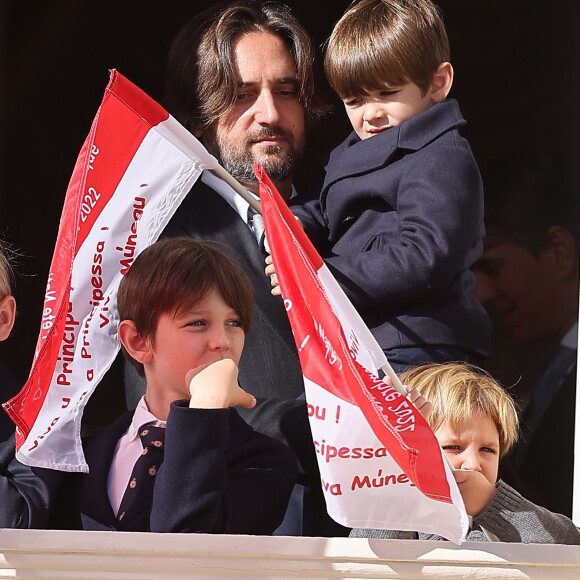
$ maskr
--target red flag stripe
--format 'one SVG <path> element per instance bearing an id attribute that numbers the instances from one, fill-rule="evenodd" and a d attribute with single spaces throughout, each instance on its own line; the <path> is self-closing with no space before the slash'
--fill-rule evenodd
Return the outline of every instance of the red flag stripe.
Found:
<path id="1" fill-rule="evenodd" d="M 116 293 L 120 280 L 140 251 L 156 240 L 176 209 L 204 168 L 214 168 L 216 162 L 196 139 L 160 106 L 116 71 L 112 71 L 102 102 L 78 158 L 67 192 L 47 286 L 39 336 L 32 369 L 27 383 L 18 395 L 3 405 L 17 425 L 17 457 L 29 465 L 74 471 L 86 471 L 80 438 L 80 422 L 84 405 L 118 352 Z"/>

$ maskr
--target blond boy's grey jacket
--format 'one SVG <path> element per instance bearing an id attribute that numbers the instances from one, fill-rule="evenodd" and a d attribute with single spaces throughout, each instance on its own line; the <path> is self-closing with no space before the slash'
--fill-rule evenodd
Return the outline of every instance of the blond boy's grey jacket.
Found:
<path id="1" fill-rule="evenodd" d="M 497 491 L 487 507 L 477 516 L 473 517 L 473 526 L 465 540 L 470 541 L 489 541 L 481 527 L 492 533 L 502 542 L 509 542 L 580 545 L 580 529 L 568 518 L 560 514 L 553 513 L 527 500 L 512 488 L 500 480 L 497 485 Z M 350 537 L 367 538 L 395 539 L 446 540 L 440 536 L 418 532 L 356 528 L 351 531 Z"/>

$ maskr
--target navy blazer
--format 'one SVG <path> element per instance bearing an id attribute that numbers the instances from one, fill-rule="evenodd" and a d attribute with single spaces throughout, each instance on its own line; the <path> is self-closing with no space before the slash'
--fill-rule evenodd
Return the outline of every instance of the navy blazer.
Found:
<path id="1" fill-rule="evenodd" d="M 490 323 L 484 310 L 472 296 L 473 276 L 468 269 L 482 252 L 483 224 L 483 190 L 479 172 L 467 141 L 460 136 L 458 128 L 465 124 L 455 100 L 446 100 L 397 126 L 363 141 L 354 132 L 331 153 L 320 199 L 291 210 L 302 220 L 306 230 L 340 284 L 375 336 L 383 349 L 429 345 L 455 346 L 483 355 L 488 352 L 490 341 Z"/>
<path id="2" fill-rule="evenodd" d="M 185 400 L 172 403 L 167 423 L 164 460 L 157 474 L 151 505 L 131 520 L 117 521 L 108 497 L 107 480 L 117 441 L 130 425 L 132 413 L 125 414 L 112 424 L 83 441 L 86 460 L 90 470 L 88 474 L 66 474 L 48 526 L 52 528 L 62 529 L 110 530 L 250 534 L 270 534 L 282 521 L 297 474 L 296 461 L 292 453 L 285 445 L 256 432 L 243 421 L 234 409 L 190 409 Z"/>

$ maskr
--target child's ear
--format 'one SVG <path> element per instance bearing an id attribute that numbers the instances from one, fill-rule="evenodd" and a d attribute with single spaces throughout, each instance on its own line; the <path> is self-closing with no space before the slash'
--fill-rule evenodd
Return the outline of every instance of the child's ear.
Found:
<path id="1" fill-rule="evenodd" d="M 448 62 L 442 62 L 439 66 L 433 77 L 433 81 L 430 90 L 431 97 L 434 103 L 438 103 L 444 101 L 451 89 L 453 82 L 454 71 L 452 65 Z"/>
<path id="2" fill-rule="evenodd" d="M 10 334 L 14 324 L 16 313 L 16 302 L 14 297 L 10 295 L 6 295 L 0 302 L 0 341 L 6 340 Z"/>
<path id="3" fill-rule="evenodd" d="M 152 341 L 143 339 L 136 329 L 135 323 L 131 320 L 124 320 L 119 323 L 118 332 L 119 338 L 123 346 L 129 355 L 138 362 L 145 364 L 151 361 L 153 357 L 151 342 Z"/>

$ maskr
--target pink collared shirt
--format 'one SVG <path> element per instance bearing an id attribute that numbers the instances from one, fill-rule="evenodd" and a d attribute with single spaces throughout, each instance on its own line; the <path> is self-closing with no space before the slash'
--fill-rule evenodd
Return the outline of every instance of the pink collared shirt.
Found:
<path id="1" fill-rule="evenodd" d="M 115 514 L 117 513 L 130 478 L 135 463 L 144 450 L 138 432 L 139 428 L 146 423 L 151 423 L 157 425 L 165 425 L 165 422 L 157 419 L 149 410 L 143 396 L 137 406 L 131 423 L 129 427 L 122 437 L 118 440 L 108 476 L 108 481 L 107 485 L 108 495 L 112 508 Z"/>

